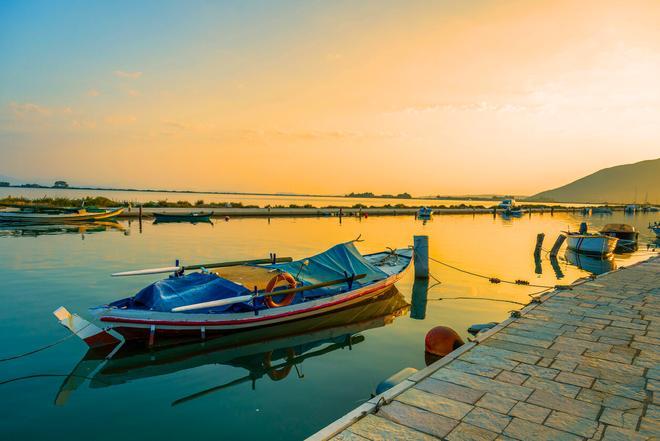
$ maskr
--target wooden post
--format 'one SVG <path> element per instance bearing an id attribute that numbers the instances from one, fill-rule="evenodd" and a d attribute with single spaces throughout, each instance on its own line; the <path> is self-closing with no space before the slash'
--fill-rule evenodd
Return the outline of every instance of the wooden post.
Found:
<path id="1" fill-rule="evenodd" d="M 428 255 L 429 248 L 428 241 L 428 236 L 414 236 L 414 255 L 415 277 L 424 279 L 428 277 L 429 264 Z"/>
<path id="2" fill-rule="evenodd" d="M 562 245 L 566 238 L 566 234 L 560 234 L 557 239 L 550 252 L 550 256 L 552 257 L 556 257 Z"/>
<path id="3" fill-rule="evenodd" d="M 142 218 L 143 208 L 141 204 L 139 207 L 139 219 L 141 222 Z"/>
<path id="4" fill-rule="evenodd" d="M 539 233 L 537 236 L 536 243 L 534 251 L 535 256 L 536 255 L 541 253 L 542 247 L 545 235 L 544 233 Z"/>

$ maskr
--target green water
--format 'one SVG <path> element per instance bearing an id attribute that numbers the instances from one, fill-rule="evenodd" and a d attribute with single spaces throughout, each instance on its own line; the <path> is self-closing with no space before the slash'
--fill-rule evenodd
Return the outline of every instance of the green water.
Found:
<path id="1" fill-rule="evenodd" d="M 470 324 L 504 320 L 516 304 L 478 300 L 429 301 L 425 310 L 417 305 L 414 320 L 406 304 L 411 300 L 413 285 L 412 272 L 385 298 L 334 316 L 216 341 L 148 352 L 118 353 L 117 359 L 106 363 L 87 353 L 85 344 L 73 337 L 47 350 L 16 360 L 0 362 L 0 431 L 5 439 L 67 439 L 85 437 L 97 440 L 136 439 L 197 439 L 302 439 L 368 399 L 380 381 L 404 367 L 425 367 L 423 336 L 434 325 L 449 325 L 466 338 L 466 329 Z M 58 324 L 51 312 L 61 305 L 84 315 L 86 308 L 132 294 L 156 277 L 109 278 L 111 272 L 173 264 L 177 258 L 187 263 L 263 257 L 274 251 L 280 256 L 304 257 L 360 235 L 367 240 L 358 245 L 364 253 L 411 244 L 413 234 L 429 234 L 432 257 L 483 274 L 508 279 L 524 279 L 543 286 L 569 282 L 589 274 L 562 259 L 554 268 L 546 258 L 541 263 L 542 274 L 537 274 L 532 254 L 536 233 L 546 232 L 546 249 L 562 229 L 576 229 L 583 218 L 575 214 L 547 214 L 508 220 L 488 215 L 437 216 L 425 225 L 409 216 L 371 217 L 367 219 L 337 218 L 237 219 L 212 225 L 120 223 L 120 227 L 37 229 L 23 230 L 0 228 L 0 359 L 19 354 L 66 337 L 68 331 Z M 485 297 L 523 302 L 539 288 L 499 285 L 431 263 L 431 271 L 442 283 L 431 290 L 428 297 Z M 610 222 L 627 222 L 640 229 L 640 250 L 632 255 L 617 256 L 611 265 L 628 265 L 650 255 L 644 244 L 652 240 L 645 225 L 659 217 L 654 213 L 627 217 L 622 214 L 585 218 L 593 229 Z"/>

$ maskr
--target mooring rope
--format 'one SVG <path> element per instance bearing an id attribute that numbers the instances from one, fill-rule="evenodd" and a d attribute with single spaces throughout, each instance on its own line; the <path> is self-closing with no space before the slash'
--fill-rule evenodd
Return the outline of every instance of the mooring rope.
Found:
<path id="1" fill-rule="evenodd" d="M 440 298 L 428 299 L 430 301 L 454 300 L 481 300 L 501 302 L 510 303 L 525 306 L 529 303 L 524 303 L 511 300 L 499 299 L 483 297 L 469 297 L 461 296 L 459 297 L 444 297 Z"/>
<path id="2" fill-rule="evenodd" d="M 63 342 L 76 335 L 77 334 L 70 334 L 63 338 L 54 342 L 25 353 L 4 358 L 0 359 L 0 362 L 4 362 L 28 356 L 42 351 L 57 345 Z"/>
<path id="3" fill-rule="evenodd" d="M 525 280 L 519 279 L 514 281 L 504 280 L 499 278 L 488 276 L 463 269 L 449 264 L 434 258 L 428 255 L 429 260 L 431 260 L 437 263 L 455 270 L 466 274 L 485 279 L 494 284 L 503 283 L 514 285 L 534 287 L 540 288 L 551 289 L 558 288 L 559 285 L 550 286 L 548 285 L 544 285 L 532 284 Z"/>
<path id="4" fill-rule="evenodd" d="M 109 383 L 90 377 L 82 375 L 72 374 L 33 374 L 9 379 L 8 380 L 0 381 L 0 386 L 14 382 L 32 379 L 39 378 L 65 377 L 81 378 L 82 379 L 98 381 L 104 384 L 109 385 Z"/>
<path id="5" fill-rule="evenodd" d="M 87 324 L 77 331 L 77 333 L 71 333 L 63 338 L 51 343 L 28 352 L 0 359 L 0 362 L 3 362 L 12 360 L 17 359 L 31 355 L 42 351 L 55 346 L 75 336 L 87 327 L 91 325 L 91 323 L 87 323 Z"/>

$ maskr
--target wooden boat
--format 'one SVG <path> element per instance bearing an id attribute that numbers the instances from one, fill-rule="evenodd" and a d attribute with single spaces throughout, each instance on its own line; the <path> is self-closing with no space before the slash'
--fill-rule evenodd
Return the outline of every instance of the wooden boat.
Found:
<path id="1" fill-rule="evenodd" d="M 600 234 L 580 233 L 569 233 L 567 235 L 567 243 L 568 249 L 580 253 L 596 255 L 609 255 L 613 253 L 616 247 L 618 240 L 618 238 Z"/>
<path id="2" fill-rule="evenodd" d="M 154 213 L 155 221 L 158 222 L 210 222 L 210 217 L 215 213 L 212 211 L 210 212 L 183 212 L 179 213 L 175 212 L 167 213 L 163 212 L 161 213 Z"/>
<path id="3" fill-rule="evenodd" d="M 607 224 L 601 229 L 600 233 L 609 236 L 615 237 L 619 239 L 615 251 L 628 252 L 635 251 L 637 245 L 639 232 L 632 226 L 627 224 Z"/>
<path id="4" fill-rule="evenodd" d="M 141 340 L 153 345 L 156 338 L 169 337 L 196 336 L 202 339 L 211 334 L 272 325 L 333 312 L 380 295 L 400 279 L 411 265 L 414 250 L 409 248 L 362 255 L 352 242 L 339 244 L 320 254 L 304 259 L 279 263 L 258 264 L 254 261 L 230 266 L 224 265 L 212 271 L 206 270 L 183 275 L 184 267 L 179 267 L 123 273 L 117 275 L 147 274 L 175 270 L 174 274 L 168 278 L 151 284 L 134 295 L 89 310 L 97 321 L 114 332 L 109 333 L 62 307 L 54 312 L 59 321 L 93 347 L 114 344 L 122 340 Z"/>
<path id="5" fill-rule="evenodd" d="M 260 379 L 282 380 L 294 366 L 310 358 L 322 356 L 336 350 L 347 349 L 362 342 L 366 338 L 361 332 L 386 326 L 409 310 L 409 305 L 399 291 L 393 286 L 380 296 L 329 315 L 318 316 L 286 323 L 278 326 L 252 329 L 225 335 L 204 341 L 163 339 L 160 343 L 149 349 L 136 345 L 123 345 L 115 351 L 113 347 L 90 349 L 62 384 L 55 401 L 59 405 L 64 405 L 74 391 L 85 384 L 80 378 L 91 376 L 90 386 L 95 388 L 108 387 L 172 374 L 205 366 L 211 367 L 225 365 L 243 368 L 248 371 L 246 376 L 211 388 L 208 392 L 224 390 L 232 386 Z M 189 398 L 184 397 L 176 401 L 177 405 L 206 393 L 191 391 Z"/>
<path id="6" fill-rule="evenodd" d="M 12 222 L 37 224 L 50 223 L 55 223 L 59 224 L 73 222 L 86 222 L 114 218 L 123 212 L 123 208 L 110 209 L 99 211 L 89 212 L 83 208 L 74 212 L 58 213 L 51 213 L 23 211 L 4 211 L 0 212 L 0 222 Z"/>

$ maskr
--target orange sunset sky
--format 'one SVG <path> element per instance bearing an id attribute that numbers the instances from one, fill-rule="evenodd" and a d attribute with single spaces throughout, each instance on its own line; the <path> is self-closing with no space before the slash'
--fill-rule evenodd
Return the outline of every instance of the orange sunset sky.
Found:
<path id="1" fill-rule="evenodd" d="M 339 194 L 352 191 L 383 193 L 409 192 L 416 195 L 497 193 L 530 194 L 563 184 L 604 167 L 658 157 L 660 146 L 660 1 L 501 1 L 459 1 L 143 2 L 5 1 L 0 7 L 0 175 L 46 182 L 63 178 L 71 184 L 147 188 Z"/>

